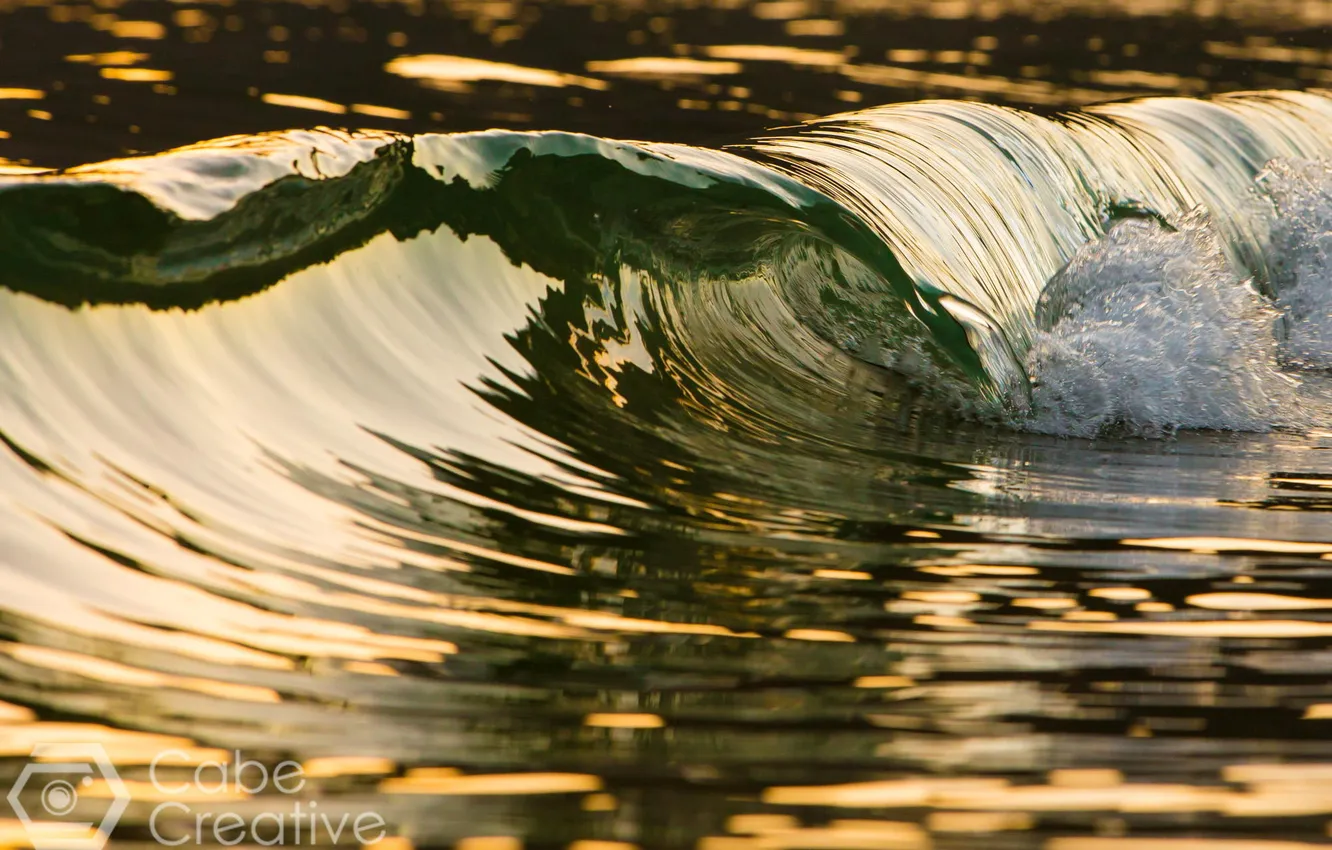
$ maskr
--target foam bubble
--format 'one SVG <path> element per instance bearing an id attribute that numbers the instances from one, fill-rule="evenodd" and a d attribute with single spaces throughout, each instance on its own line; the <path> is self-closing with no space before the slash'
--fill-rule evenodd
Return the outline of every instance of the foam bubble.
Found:
<path id="1" fill-rule="evenodd" d="M 1270 291 L 1285 316 L 1280 330 L 1284 338 L 1283 357 L 1292 368 L 1332 370 L 1332 163 L 1325 161 L 1277 160 L 1272 162 L 1258 178 L 1259 185 L 1271 201 L 1273 218 L 1268 265 L 1271 270 Z"/>
<path id="2" fill-rule="evenodd" d="M 1281 371 L 1273 326 L 1281 314 L 1232 269 L 1214 226 L 1197 210 L 1172 227 L 1144 217 L 1120 221 L 1105 236 L 1084 246 L 1048 284 L 1035 309 L 1039 330 L 1025 360 L 1033 387 L 1023 426 L 1040 432 L 1089 436 L 1117 427 L 1139 434 L 1158 435 L 1182 428 L 1260 431 L 1295 423 L 1298 381 Z"/>

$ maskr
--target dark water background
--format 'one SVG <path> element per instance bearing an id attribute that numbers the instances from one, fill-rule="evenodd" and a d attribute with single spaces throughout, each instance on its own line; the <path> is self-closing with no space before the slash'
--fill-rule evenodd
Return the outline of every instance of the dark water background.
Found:
<path id="1" fill-rule="evenodd" d="M 1326 34 L 1330 6 L 1317 2 L 1012 3 L 999 1 L 908 2 L 548 3 L 506 2 L 168 3 L 133 1 L 97 4 L 5 2 L 0 42 L 5 87 L 35 89 L 43 98 L 0 102 L 5 138 L 0 157 L 55 168 L 96 161 L 131 151 L 152 152 L 209 138 L 323 123 L 409 132 L 452 132 L 487 128 L 558 129 L 610 137 L 713 145 L 735 143 L 775 126 L 855 108 L 934 97 L 975 99 L 1051 112 L 1093 102 L 1150 94 L 1203 95 L 1250 89 L 1299 89 L 1325 85 L 1332 73 Z M 614 72 L 606 89 L 479 80 L 441 91 L 387 72 L 386 63 L 404 55 L 443 54 L 583 76 L 600 63 L 655 56 L 730 63 L 725 47 L 769 47 L 768 59 L 743 59 L 727 73 Z M 298 95 L 345 110 L 358 104 L 395 110 L 394 117 L 332 113 L 265 104 L 264 94 Z M 144 54 L 127 66 L 160 72 L 129 82 L 84 57 L 117 53 Z M 849 63 L 876 70 L 847 75 Z"/>

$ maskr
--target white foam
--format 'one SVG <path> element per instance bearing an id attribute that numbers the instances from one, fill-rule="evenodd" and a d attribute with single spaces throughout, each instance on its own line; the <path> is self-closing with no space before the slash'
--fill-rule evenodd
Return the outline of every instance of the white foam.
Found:
<path id="1" fill-rule="evenodd" d="M 1213 225 L 1199 211 L 1185 217 L 1174 231 L 1150 219 L 1129 219 L 1116 224 L 1105 237 L 1085 245 L 1048 285 L 1037 307 L 1038 332 L 1025 360 L 1034 386 L 1023 426 L 1041 432 L 1089 436 L 1117 426 L 1139 434 L 1160 434 L 1183 428 L 1261 431 L 1280 425 L 1295 425 L 1298 414 L 1297 380 L 1281 370 L 1273 327 L 1281 315 L 1234 270 Z"/>
<path id="2" fill-rule="evenodd" d="M 1270 163 L 1257 180 L 1271 201 L 1273 218 L 1268 264 L 1271 271 L 1270 289 L 1285 317 L 1280 330 L 1284 338 L 1283 357 L 1294 368 L 1332 370 L 1332 164 L 1326 161 L 1278 160 Z"/>

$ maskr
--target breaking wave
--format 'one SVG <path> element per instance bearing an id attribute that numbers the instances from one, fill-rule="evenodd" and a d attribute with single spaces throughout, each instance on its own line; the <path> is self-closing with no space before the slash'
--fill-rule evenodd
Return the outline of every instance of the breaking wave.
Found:
<path id="1" fill-rule="evenodd" d="M 324 130 L 223 139 L 168 153 L 0 181 L 0 700 L 0 714 L 48 718 L 58 734 L 114 735 L 71 719 L 304 757 L 372 757 L 392 787 L 455 793 L 452 770 L 618 771 L 635 782 L 696 781 L 708 800 L 761 800 L 727 789 L 881 774 L 883 767 L 1035 775 L 1049 767 L 1123 767 L 1156 776 L 1164 762 L 1277 755 L 1325 758 L 1328 748 L 1292 722 L 1324 711 L 1321 657 L 1283 642 L 1327 639 L 1321 581 L 1329 471 L 1308 459 L 1323 437 L 1181 435 L 1173 444 L 1064 441 L 1044 436 L 1165 435 L 1184 429 L 1304 429 L 1325 422 L 1332 335 L 1327 244 L 1332 208 L 1332 101 L 1314 94 L 1254 94 L 1215 101 L 1157 100 L 1110 106 L 1054 121 L 981 104 L 920 103 L 834 117 L 731 151 L 620 142 L 555 132 L 409 136 Z M 393 803 L 395 821 L 446 847 L 477 812 L 468 796 Z M 1164 796 L 1170 812 L 1299 811 L 1326 801 L 1208 788 L 1197 797 Z M 1164 724 L 1179 705 L 1209 712 L 1213 737 L 1138 740 L 1133 712 L 1107 713 L 1108 695 Z M 586 738 L 591 717 L 646 710 L 676 738 Z M 1273 555 L 1258 584 L 1219 584 L 1242 569 L 1216 552 Z M 1069 805 L 1060 794 L 970 798 L 975 806 Z M 1194 679 L 1249 666 L 1271 679 L 1228 679 L 1219 697 Z M 1143 690 L 1098 689 L 1133 667 Z M 839 682 L 803 702 L 791 682 Z M 1158 642 L 1192 635 L 1211 641 L 1202 650 Z M 1221 618 L 1253 607 L 1282 619 Z M 531 802 L 533 832 L 554 823 Z M 1162 692 L 1166 662 L 1184 684 Z M 944 670 L 933 693 L 910 684 Z M 119 754 L 143 762 L 140 737 Z"/>
<path id="2" fill-rule="evenodd" d="M 387 336 L 419 289 L 441 289 L 462 308 L 498 296 L 541 310 L 519 279 L 534 271 L 559 288 L 589 287 L 595 298 L 581 298 L 593 373 L 631 367 L 677 384 L 677 391 L 748 399 L 751 414 L 784 406 L 772 386 L 792 374 L 828 382 L 827 363 L 842 351 L 901 375 L 913 400 L 1048 433 L 1091 435 L 1112 427 L 1150 435 L 1182 428 L 1253 430 L 1304 424 L 1300 374 L 1325 368 L 1332 340 L 1323 241 L 1329 215 L 1332 102 L 1317 94 L 1241 95 L 1211 102 L 1167 98 L 1103 107 L 1055 121 L 996 107 L 942 101 L 896 106 L 825 119 L 731 153 L 670 145 L 632 144 L 561 133 L 491 133 L 416 137 L 323 131 L 225 139 L 159 155 L 7 180 L 0 194 L 0 225 L 11 260 L 0 273 L 7 288 L 61 305 L 139 303 L 158 310 L 236 301 L 295 275 L 332 277 L 367 249 L 376 257 Z M 441 270 L 478 251 L 498 250 L 505 266 L 481 280 L 449 281 L 411 266 L 418 243 L 437 253 Z M 27 302 L 6 312 L 16 326 L 43 307 Z M 93 311 L 65 317 L 65 321 L 99 323 Z M 749 374 L 721 377 L 728 364 Z M 408 363 L 428 353 L 401 351 Z"/>

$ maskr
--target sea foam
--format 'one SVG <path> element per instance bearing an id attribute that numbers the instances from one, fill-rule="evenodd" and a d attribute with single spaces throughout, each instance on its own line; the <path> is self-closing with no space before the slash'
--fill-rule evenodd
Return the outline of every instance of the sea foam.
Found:
<path id="1" fill-rule="evenodd" d="M 1034 431 L 1087 436 L 1118 426 L 1140 434 L 1163 434 L 1183 427 L 1250 431 L 1309 425 L 1309 406 L 1300 392 L 1303 375 L 1332 368 L 1332 162 L 1277 158 L 1256 177 L 1252 216 L 1267 240 L 1261 248 L 1268 274 L 1264 280 L 1237 268 L 1218 230 L 1200 208 L 1172 223 L 1145 217 L 1119 221 L 1106 235 L 1083 246 L 1050 281 L 1034 309 L 1038 331 L 1025 359 L 1032 385 L 1023 425 Z"/>
<path id="2" fill-rule="evenodd" d="M 1327 161 L 1278 160 L 1270 164 L 1257 180 L 1272 205 L 1270 290 L 1283 314 L 1283 320 L 1278 330 L 1283 339 L 1282 356 L 1289 367 L 1324 370 L 1332 369 L 1332 164 Z"/>
<path id="3" fill-rule="evenodd" d="M 1117 426 L 1140 434 L 1161 434 L 1180 428 L 1259 430 L 1296 423 L 1298 381 L 1282 371 L 1274 328 L 1281 314 L 1231 267 L 1214 226 L 1197 210 L 1172 227 L 1144 217 L 1119 222 L 1102 238 L 1084 246 L 1049 283 L 1035 309 L 1039 329 L 1025 358 L 1033 389 L 1026 427 L 1041 432 L 1089 436 Z"/>

